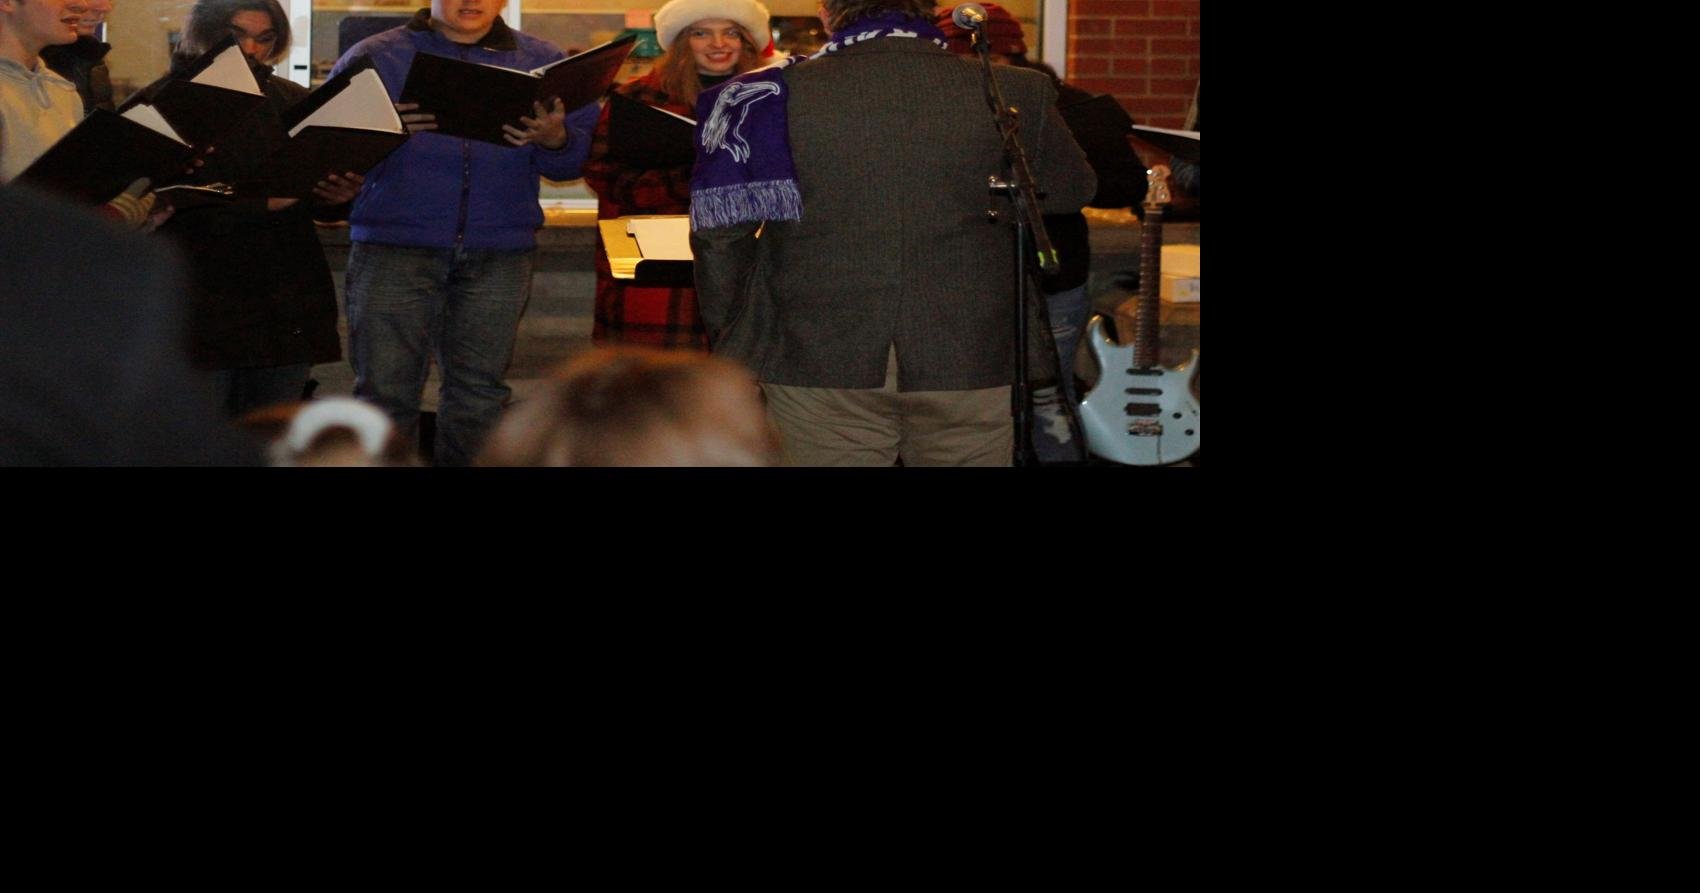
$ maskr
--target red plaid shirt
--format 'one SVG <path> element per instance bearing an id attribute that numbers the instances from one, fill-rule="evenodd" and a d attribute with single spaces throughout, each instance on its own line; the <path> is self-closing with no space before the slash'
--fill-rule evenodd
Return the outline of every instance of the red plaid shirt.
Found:
<path id="1" fill-rule="evenodd" d="M 708 348 L 707 333 L 698 311 L 695 288 L 637 287 L 613 278 L 598 234 L 596 303 L 593 332 L 593 341 L 635 343 L 666 347 Z M 632 214 L 686 214 L 689 208 L 691 164 L 659 170 L 640 170 L 607 160 L 611 105 L 605 105 L 593 137 L 589 157 L 582 169 L 586 183 L 599 197 L 598 218 L 609 219 Z M 659 89 L 653 73 L 613 89 L 635 100 L 689 117 L 695 110 L 676 101 Z"/>

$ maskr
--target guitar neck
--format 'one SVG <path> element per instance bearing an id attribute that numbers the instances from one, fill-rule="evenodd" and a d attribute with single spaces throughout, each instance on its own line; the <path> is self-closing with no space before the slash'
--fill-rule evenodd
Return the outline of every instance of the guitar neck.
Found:
<path id="1" fill-rule="evenodd" d="M 1139 301 L 1137 307 L 1134 338 L 1134 368 L 1145 369 L 1156 367 L 1159 362 L 1161 252 L 1163 211 L 1161 206 L 1147 205 L 1141 226 L 1141 253 Z"/>

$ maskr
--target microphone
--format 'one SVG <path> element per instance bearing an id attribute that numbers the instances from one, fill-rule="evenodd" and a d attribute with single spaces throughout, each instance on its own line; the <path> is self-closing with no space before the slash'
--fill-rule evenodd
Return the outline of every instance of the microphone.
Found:
<path id="1" fill-rule="evenodd" d="M 978 31 L 983 27 L 987 17 L 986 9 L 979 4 L 970 2 L 961 4 L 955 7 L 952 12 L 952 19 L 955 25 L 963 30 Z"/>

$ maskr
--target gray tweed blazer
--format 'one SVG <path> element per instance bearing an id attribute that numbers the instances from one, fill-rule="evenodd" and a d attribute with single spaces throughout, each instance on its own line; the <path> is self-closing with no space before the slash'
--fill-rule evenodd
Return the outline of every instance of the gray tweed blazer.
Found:
<path id="1" fill-rule="evenodd" d="M 986 221 L 987 208 L 1009 211 L 1008 199 L 988 195 L 987 177 L 1002 173 L 1001 139 L 984 99 L 979 63 L 915 38 L 887 38 L 854 45 L 786 70 L 790 140 L 803 201 L 801 221 L 769 223 L 757 239 L 755 225 L 708 229 L 692 234 L 699 304 L 717 353 L 745 362 L 763 382 L 807 387 L 877 389 L 884 381 L 889 347 L 897 349 L 900 390 L 962 390 L 1013 383 L 1013 221 L 1007 212 L 996 225 Z M 997 68 L 1006 101 L 1021 111 L 1021 136 L 1049 213 L 1078 211 L 1094 194 L 1096 177 L 1055 109 L 1055 89 L 1043 73 L 1010 67 Z"/>

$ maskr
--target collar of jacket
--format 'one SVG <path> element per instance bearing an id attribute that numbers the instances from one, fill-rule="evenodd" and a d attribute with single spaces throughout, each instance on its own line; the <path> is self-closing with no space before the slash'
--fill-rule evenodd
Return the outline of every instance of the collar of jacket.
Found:
<path id="1" fill-rule="evenodd" d="M 926 39 L 887 37 L 882 37 L 871 40 L 860 41 L 847 46 L 842 46 L 830 53 L 824 54 L 823 58 L 851 54 L 890 52 L 932 54 L 942 53 L 956 55 Z M 973 61 L 978 64 L 972 57 L 966 57 Z"/>
<path id="2" fill-rule="evenodd" d="M 66 58 L 78 58 L 91 63 L 97 63 L 109 53 L 112 45 L 98 40 L 91 36 L 79 36 L 77 40 L 69 44 L 44 47 L 40 55 L 45 59 Z"/>
<path id="3" fill-rule="evenodd" d="M 30 84 L 41 81 L 71 84 L 69 80 L 51 69 L 44 60 L 38 59 L 35 70 L 28 69 L 15 61 L 7 58 L 0 58 L 0 74 L 11 80 L 26 84 Z"/>
<path id="4" fill-rule="evenodd" d="M 10 59 L 0 59 L 0 77 L 17 82 L 23 86 L 43 109 L 51 107 L 52 101 L 46 86 L 53 84 L 73 90 L 77 89 L 73 83 L 47 66 L 45 62 L 38 59 L 35 71 L 27 70 L 20 64 Z"/>
<path id="5" fill-rule="evenodd" d="M 517 41 L 514 37 L 514 33 L 498 14 L 489 31 L 472 45 L 495 51 L 511 51 L 517 49 Z M 406 26 L 410 31 L 439 31 L 433 24 L 429 7 L 419 10 Z"/>

